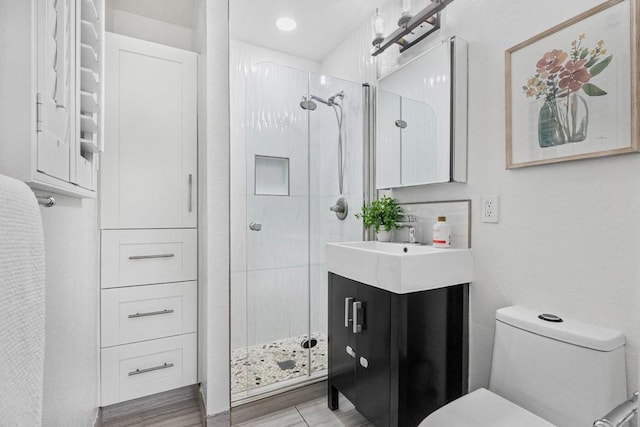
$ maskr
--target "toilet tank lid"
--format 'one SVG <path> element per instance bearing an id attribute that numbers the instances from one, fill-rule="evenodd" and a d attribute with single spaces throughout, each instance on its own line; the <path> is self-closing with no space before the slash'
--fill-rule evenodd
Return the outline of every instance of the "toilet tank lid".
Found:
<path id="1" fill-rule="evenodd" d="M 562 322 L 554 322 L 540 319 L 538 316 L 546 312 L 518 306 L 511 306 L 496 310 L 496 319 L 509 325 L 543 336 L 571 344 L 599 351 L 613 351 L 625 344 L 625 335 L 618 331 L 567 318 L 558 313 L 552 313 L 562 318 Z"/>

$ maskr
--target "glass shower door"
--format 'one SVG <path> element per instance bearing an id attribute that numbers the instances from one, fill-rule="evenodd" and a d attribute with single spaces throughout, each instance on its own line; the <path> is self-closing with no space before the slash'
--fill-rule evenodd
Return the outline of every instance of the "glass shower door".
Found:
<path id="1" fill-rule="evenodd" d="M 239 128 L 232 128 L 232 140 L 241 142 L 232 146 L 233 168 L 232 188 L 231 291 L 232 401 L 236 402 L 264 393 L 323 377 L 327 368 L 327 332 L 328 290 L 325 251 L 325 242 L 362 240 L 362 225 L 353 215 L 363 203 L 363 92 L 360 84 L 267 63 L 240 69 L 239 78 L 245 82 L 245 99 L 235 101 L 242 106 L 237 111 Z M 345 218 L 340 219 L 329 209 L 340 198 L 346 198 L 350 209 Z"/>
<path id="2" fill-rule="evenodd" d="M 309 375 L 309 350 L 304 348 L 309 329 L 309 161 L 307 112 L 299 107 L 300 99 L 308 90 L 308 73 L 270 64 L 262 64 L 255 67 L 247 82 L 246 170 L 247 182 L 246 204 L 247 220 L 246 251 L 246 357 L 242 365 L 245 372 L 246 390 L 259 389 L 266 391 L 270 388 Z"/>

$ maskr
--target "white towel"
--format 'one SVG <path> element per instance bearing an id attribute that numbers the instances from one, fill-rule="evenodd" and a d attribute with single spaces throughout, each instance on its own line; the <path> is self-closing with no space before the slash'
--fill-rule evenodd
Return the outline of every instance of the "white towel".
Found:
<path id="1" fill-rule="evenodd" d="M 0 175 L 0 426 L 41 426 L 42 420 L 43 382 L 45 331 L 45 272 L 43 227 L 38 205 L 33 192 L 22 182 Z"/>

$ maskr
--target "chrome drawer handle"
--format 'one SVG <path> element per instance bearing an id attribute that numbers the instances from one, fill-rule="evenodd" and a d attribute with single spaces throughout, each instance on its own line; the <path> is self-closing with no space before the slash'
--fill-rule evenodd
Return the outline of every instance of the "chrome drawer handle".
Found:
<path id="1" fill-rule="evenodd" d="M 156 315 L 169 314 L 174 313 L 174 309 L 166 309 L 164 310 L 151 312 L 139 313 L 132 314 L 128 315 L 128 318 L 136 318 L 152 316 Z"/>
<path id="2" fill-rule="evenodd" d="M 345 321 L 345 327 L 348 328 L 349 324 L 352 320 L 350 316 L 350 308 L 354 298 L 350 297 L 346 297 L 348 298 L 345 298 L 345 315 L 344 313 Z"/>
<path id="3" fill-rule="evenodd" d="M 171 254 L 167 254 L 147 255 L 133 256 L 129 256 L 129 260 L 153 259 L 162 258 L 171 258 L 175 256 L 173 253 L 169 253 Z"/>
<path id="4" fill-rule="evenodd" d="M 358 316 L 358 312 L 362 309 L 362 302 L 358 301 L 352 303 L 353 311 L 353 326 L 352 330 L 354 334 L 357 333 L 361 333 L 362 331 L 362 326 L 359 322 Z"/>
<path id="5" fill-rule="evenodd" d="M 142 369 L 137 369 L 128 373 L 129 376 L 137 375 L 154 371 L 159 370 L 170 368 L 174 366 L 174 364 L 172 363 L 164 363 L 163 365 Z"/>

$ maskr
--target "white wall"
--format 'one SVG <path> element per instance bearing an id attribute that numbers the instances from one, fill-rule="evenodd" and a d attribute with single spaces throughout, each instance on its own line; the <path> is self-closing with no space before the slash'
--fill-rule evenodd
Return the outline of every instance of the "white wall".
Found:
<path id="1" fill-rule="evenodd" d="M 207 244 L 206 239 L 201 237 L 207 235 L 208 225 L 206 220 L 207 216 L 207 193 L 206 178 L 207 131 L 206 88 L 207 78 L 206 59 L 207 55 L 206 48 L 206 0 L 196 0 L 194 6 L 192 47 L 198 54 L 198 157 L 199 161 L 198 170 L 198 182 L 201 183 L 198 188 L 198 227 L 199 233 L 198 248 L 198 376 L 204 401 L 207 402 L 208 376 L 207 349 L 207 308 L 208 292 L 207 285 L 208 281 Z"/>
<path id="2" fill-rule="evenodd" d="M 124 11 L 107 7 L 105 10 L 105 27 L 106 31 L 128 36 L 169 46 L 190 50 L 192 49 L 193 35 L 193 29 L 165 22 Z"/>
<path id="3" fill-rule="evenodd" d="M 472 237 L 475 276 L 470 295 L 470 389 L 486 386 L 488 382 L 496 309 L 511 304 L 519 304 L 621 330 L 627 335 L 627 362 L 629 391 L 634 391 L 638 383 L 638 349 L 640 334 L 640 314 L 638 310 L 640 274 L 637 263 L 640 246 L 640 155 L 635 154 L 505 171 L 505 148 L 504 53 L 506 49 L 598 4 L 601 0 L 565 1 L 498 0 L 490 2 L 475 0 L 456 0 L 444 10 L 442 29 L 399 59 L 394 46 L 381 56 L 383 72 L 432 46 L 447 36 L 456 35 L 469 42 L 469 156 L 467 184 L 444 184 L 395 190 L 393 195 L 402 202 L 472 199 Z M 323 62 L 323 73 L 370 82 L 375 75 L 368 53 L 371 49 L 369 24 L 365 23 Z M 480 197 L 493 194 L 500 195 L 500 224 L 480 223 Z"/>
<path id="4" fill-rule="evenodd" d="M 228 1 L 224 0 L 210 0 L 205 3 L 206 52 L 204 56 L 206 75 L 206 105 L 199 112 L 206 111 L 206 130 L 201 128 L 199 144 L 200 162 L 200 194 L 205 193 L 200 200 L 200 238 L 204 240 L 205 252 L 200 254 L 200 261 L 206 265 L 200 267 L 200 290 L 206 289 L 205 294 L 199 294 L 205 309 L 200 315 L 201 322 L 199 326 L 206 331 L 206 377 L 205 404 L 208 415 L 220 414 L 230 410 L 229 337 L 229 173 L 229 70 Z"/>
<path id="5" fill-rule="evenodd" d="M 46 337 L 44 383 L 43 426 L 92 426 L 96 416 L 98 404 L 99 382 L 98 347 L 99 280 L 97 211 L 95 200 L 71 198 L 54 194 L 57 204 L 51 208 L 41 208 L 45 238 L 46 286 Z"/>

